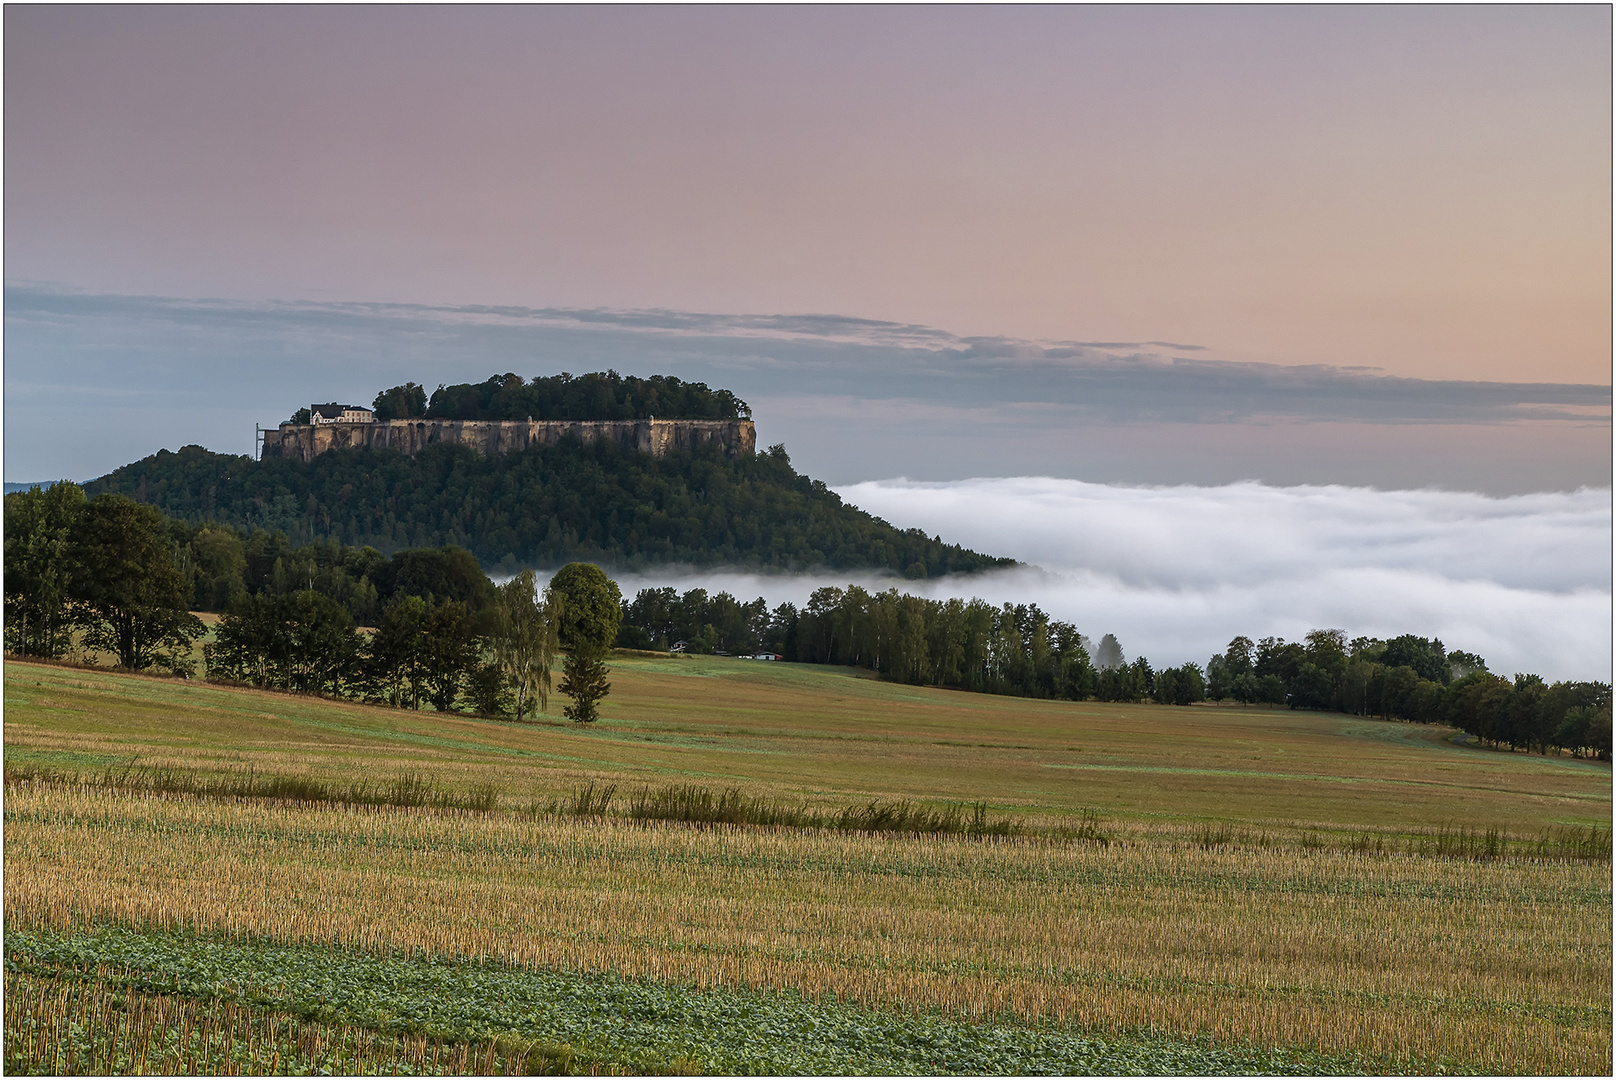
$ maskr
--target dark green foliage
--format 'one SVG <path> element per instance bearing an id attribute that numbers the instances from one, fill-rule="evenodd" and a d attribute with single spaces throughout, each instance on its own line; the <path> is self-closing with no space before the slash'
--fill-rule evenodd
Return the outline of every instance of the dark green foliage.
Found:
<path id="1" fill-rule="evenodd" d="M 85 494 L 78 485 L 65 481 L 42 488 L 38 487 L 4 496 L 4 590 L 5 642 L 7 650 L 27 656 L 54 658 L 63 654 L 69 645 L 72 622 L 71 604 L 79 572 L 72 547 L 74 530 L 85 509 Z"/>
<path id="2" fill-rule="evenodd" d="M 440 713 L 454 711 L 463 682 L 479 664 L 480 644 L 473 631 L 472 623 L 466 606 L 457 600 L 447 600 L 430 607 L 421 626 L 421 679 L 427 698 Z"/>
<path id="3" fill-rule="evenodd" d="M 795 607 L 784 604 L 772 617 L 763 598 L 743 603 L 725 591 L 711 596 L 703 589 L 692 589 L 681 595 L 671 588 L 641 590 L 627 609 L 615 643 L 621 648 L 665 648 L 684 641 L 689 652 L 700 653 L 752 654 L 766 648 L 783 653 L 783 639 L 795 624 Z"/>
<path id="4" fill-rule="evenodd" d="M 380 392 L 373 401 L 373 410 L 377 420 L 405 419 L 424 416 L 427 406 L 427 396 L 424 388 L 412 381 Z"/>
<path id="5" fill-rule="evenodd" d="M 467 693 L 472 709 L 480 715 L 494 717 L 506 716 L 512 713 L 515 702 L 514 693 L 506 670 L 499 662 L 477 663 L 467 675 Z"/>
<path id="6" fill-rule="evenodd" d="M 1102 701 L 1125 702 L 1137 702 L 1155 694 L 1155 674 L 1146 657 L 1139 657 L 1130 664 L 1109 668 L 1099 673 L 1095 680 L 1095 697 Z"/>
<path id="7" fill-rule="evenodd" d="M 503 964 L 486 958 L 419 957 L 313 944 L 288 945 L 171 930 L 94 927 L 74 930 L 8 928 L 5 945 L 7 968 L 37 976 L 110 983 L 126 993 L 161 994 L 239 1003 L 324 1024 L 358 1026 L 417 1039 L 494 1043 L 497 1059 L 509 1071 L 552 1071 L 566 1064 L 578 1072 L 653 1074 L 696 1072 L 718 1075 L 1034 1075 L 1362 1074 L 1368 1066 L 1355 1058 L 1177 1040 L 1142 1030 L 1124 1034 L 1084 1034 L 1058 1027 L 958 1020 L 930 1012 L 878 1009 L 780 991 L 726 988 L 700 989 L 594 971 L 572 972 Z M 26 1071 L 26 1039 L 7 1039 L 7 1072 Z"/>
<path id="8" fill-rule="evenodd" d="M 624 420 L 653 418 L 717 420 L 750 419 L 750 408 L 726 389 L 710 390 L 705 384 L 685 382 L 670 376 L 634 377 L 610 371 L 574 376 L 567 373 L 527 381 L 514 374 L 494 375 L 482 383 L 438 387 L 425 410 L 426 417 L 468 420 Z M 379 419 L 383 399 L 407 388 L 393 388 L 377 398 Z"/>
<path id="9" fill-rule="evenodd" d="M 484 783 L 464 793 L 454 792 L 417 773 L 403 773 L 381 782 L 367 780 L 342 784 L 304 775 L 276 775 L 247 770 L 218 775 L 195 770 L 139 767 L 133 763 L 97 774 L 59 773 L 27 766 L 5 766 L 4 782 L 97 787 L 122 791 L 166 795 L 184 795 L 218 799 L 272 799 L 306 803 L 329 803 L 364 806 L 398 806 L 491 811 L 498 805 L 499 791 Z"/>
<path id="10" fill-rule="evenodd" d="M 216 641 L 204 648 L 210 677 L 262 686 L 372 698 L 401 707 L 419 708 L 425 700 L 441 711 L 453 711 L 465 680 L 478 673 L 476 706 L 497 712 L 504 688 L 503 678 L 490 682 L 465 604 L 452 600 L 433 602 L 414 596 L 396 596 L 383 610 L 379 628 L 367 642 L 356 632 L 350 612 L 332 598 L 308 590 L 282 596 L 266 591 L 247 599 L 221 620 Z"/>
<path id="11" fill-rule="evenodd" d="M 548 589 L 557 606 L 557 641 L 560 648 L 567 650 L 560 690 L 572 698 L 572 703 L 564 709 L 564 715 L 577 722 L 592 722 L 598 718 L 597 704 L 609 693 L 608 670 L 604 660 L 606 651 L 615 642 L 623 615 L 621 596 L 617 586 L 599 567 L 589 563 L 575 562 L 565 566 L 553 576 Z"/>
<path id="12" fill-rule="evenodd" d="M 1021 834 L 1022 826 L 1012 819 L 989 820 L 986 803 L 932 809 L 905 801 L 865 803 L 828 811 L 760 796 L 749 796 L 734 787 L 717 793 L 695 785 L 672 785 L 657 789 L 644 788 L 632 798 L 626 812 L 630 819 L 644 821 L 676 821 L 699 825 L 753 825 L 802 828 L 826 828 L 852 832 L 985 837 L 1003 837 Z M 593 784 L 575 794 L 572 813 L 604 814 L 615 789 L 609 788 L 598 794 Z"/>
<path id="13" fill-rule="evenodd" d="M 605 649 L 591 643 L 579 643 L 566 656 L 559 690 L 573 699 L 564 709 L 564 716 L 577 722 L 592 722 L 598 719 L 598 703 L 610 692 L 610 684 L 607 680 L 608 670 L 604 660 Z"/>
<path id="14" fill-rule="evenodd" d="M 699 588 L 680 596 L 673 589 L 642 590 L 627 608 L 624 625 L 617 642 L 650 640 L 657 649 L 684 642 L 690 652 L 750 655 L 763 651 L 797 661 L 864 666 L 904 682 L 1040 697 L 1084 698 L 1094 690 L 1094 671 L 1076 630 L 1069 624 L 1051 619 L 1034 605 L 1005 605 L 1000 609 L 980 600 L 932 600 L 898 593 L 896 588 L 873 594 L 857 586 L 818 588 L 801 611 L 787 602 L 770 613 L 763 598 L 745 604 L 725 592 L 710 596 Z"/>
<path id="15" fill-rule="evenodd" d="M 266 592 L 243 600 L 234 612 L 221 618 L 214 641 L 204 647 L 208 677 L 313 693 L 338 693 L 353 688 L 361 673 L 362 640 L 356 632 L 351 614 L 339 602 L 313 591 L 277 595 Z"/>
<path id="16" fill-rule="evenodd" d="M 1412 635 L 1402 635 L 1387 642 L 1378 658 L 1380 663 L 1389 668 L 1404 666 L 1412 669 L 1420 679 L 1446 684 L 1452 675 L 1443 644 L 1439 639 L 1425 639 Z"/>
<path id="17" fill-rule="evenodd" d="M 622 598 L 617 585 L 597 566 L 591 563 L 573 562 L 561 568 L 550 580 L 549 590 L 560 602 L 557 638 L 559 647 L 568 650 L 603 650 L 613 645 L 623 618 Z"/>
<path id="18" fill-rule="evenodd" d="M 464 548 L 447 545 L 439 548 L 401 550 L 386 560 L 379 560 L 371 575 L 380 594 L 384 596 L 406 595 L 458 601 L 471 613 L 483 613 L 495 603 L 495 588 L 473 555 Z"/>
<path id="19" fill-rule="evenodd" d="M 1211 699 L 1262 702 L 1418 722 L 1448 724 L 1495 746 L 1544 752 L 1555 749 L 1609 760 L 1611 753 L 1610 686 L 1595 682 L 1560 682 L 1549 685 L 1535 675 L 1518 675 L 1513 682 L 1487 672 L 1485 659 L 1470 652 L 1447 652 L 1440 640 L 1403 635 L 1386 642 L 1364 636 L 1348 642 L 1342 630 L 1319 630 L 1308 634 L 1304 645 L 1267 637 L 1254 650 L 1248 638 L 1235 638 L 1226 653 L 1209 659 L 1206 688 Z"/>
<path id="20" fill-rule="evenodd" d="M 308 463 L 278 457 L 259 462 L 189 446 L 134 462 L 86 486 L 89 492 L 115 491 L 137 498 L 185 521 L 225 523 L 247 536 L 255 529 L 279 530 L 294 549 L 318 540 L 391 551 L 458 544 L 488 567 L 552 566 L 578 558 L 634 569 L 672 562 L 785 570 L 821 567 L 901 572 L 920 561 L 933 577 L 1015 564 L 944 543 L 915 529 L 901 531 L 844 503 L 823 484 L 796 473 L 783 453 L 729 459 L 718 448 L 657 458 L 605 442 L 583 445 L 568 439 L 559 444 L 488 459 L 458 445 L 431 445 L 413 458 L 382 449 L 324 453 Z"/>
<path id="21" fill-rule="evenodd" d="M 1204 700 L 1206 696 L 1205 680 L 1199 665 L 1188 663 L 1181 667 L 1166 669 L 1156 674 L 1153 698 L 1158 703 L 1185 706 Z"/>
<path id="22" fill-rule="evenodd" d="M 90 501 L 75 521 L 70 542 L 75 575 L 76 622 L 83 628 L 85 646 L 114 653 L 121 667 L 143 669 L 158 664 L 188 675 L 190 644 L 205 631 L 202 624 L 187 608 L 190 598 L 189 583 L 176 565 L 165 518 L 154 509 L 118 495 L 103 494 Z"/>
<path id="23" fill-rule="evenodd" d="M 388 603 L 384 609 L 378 626 L 369 643 L 369 665 L 371 684 L 379 698 L 396 707 L 418 709 L 428 693 L 428 666 L 430 662 L 426 629 L 431 609 L 421 597 L 401 596 Z"/>

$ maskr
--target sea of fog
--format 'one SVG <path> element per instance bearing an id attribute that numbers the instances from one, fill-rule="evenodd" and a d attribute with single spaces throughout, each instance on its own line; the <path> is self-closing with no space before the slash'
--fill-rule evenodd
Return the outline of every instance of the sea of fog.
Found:
<path id="1" fill-rule="evenodd" d="M 1484 656 L 1495 673 L 1535 672 L 1549 679 L 1611 679 L 1612 660 L 1612 494 L 1605 488 L 1498 498 L 1460 491 L 1392 491 L 1336 486 L 1271 487 L 1252 482 L 1215 486 L 1117 486 L 1037 476 L 948 482 L 872 481 L 836 488 L 843 499 L 902 528 L 917 527 L 979 551 L 1023 561 L 1027 568 L 914 582 L 837 573 L 782 576 L 689 569 L 617 576 L 627 598 L 640 588 L 669 586 L 801 604 L 817 586 L 854 582 L 878 590 L 889 586 L 935 598 L 976 596 L 994 602 L 1032 602 L 1095 639 L 1115 633 L 1129 658 L 1145 654 L 1156 666 L 1205 661 L 1237 634 L 1297 639 L 1314 628 L 1342 628 L 1351 636 L 1414 633 Z"/>

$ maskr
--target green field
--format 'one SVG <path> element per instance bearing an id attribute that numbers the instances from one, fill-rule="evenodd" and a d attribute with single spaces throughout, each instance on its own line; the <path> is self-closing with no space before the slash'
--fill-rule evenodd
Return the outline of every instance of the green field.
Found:
<path id="1" fill-rule="evenodd" d="M 618 657 L 599 725 L 515 724 L 44 665 L 6 664 L 6 920 L 8 1067 L 30 1069 L 10 1052 L 114 991 L 128 1017 L 158 1000 L 213 1001 L 214 1037 L 288 1024 L 232 1069 L 339 1060 L 370 1072 L 401 1061 L 420 1072 L 551 1067 L 603 1071 L 1071 1072 L 1430 1071 L 1608 1073 L 1611 1067 L 1610 766 L 1462 747 L 1444 729 L 1278 710 L 1045 702 L 897 686 L 852 670 L 710 658 Z M 632 822 L 622 815 L 632 793 L 688 784 L 830 813 L 875 802 L 942 809 L 980 803 L 1019 832 L 1008 839 Z M 248 777 L 306 777 L 334 791 L 424 783 L 455 809 L 171 795 Z M 371 1011 L 325 1010 L 305 981 L 268 985 L 291 962 L 271 949 L 326 950 L 344 971 L 387 971 L 398 993 Z M 421 964 L 495 973 L 531 1004 L 495 1022 Z M 112 1045 L 84 1048 L 78 1062 L 229 1063 L 212 1054 L 125 1057 Z M 576 792 L 589 783 L 619 792 L 602 816 L 577 816 Z M 233 948 L 237 957 L 198 983 L 186 967 Z M 662 1004 L 625 1010 L 611 994 Z"/>

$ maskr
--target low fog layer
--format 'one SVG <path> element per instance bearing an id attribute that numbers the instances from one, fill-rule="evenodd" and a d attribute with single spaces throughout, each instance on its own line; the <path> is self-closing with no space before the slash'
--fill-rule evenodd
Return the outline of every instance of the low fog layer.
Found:
<path id="1" fill-rule="evenodd" d="M 1440 637 L 1449 648 L 1480 653 L 1499 674 L 1532 671 L 1548 678 L 1611 679 L 1611 492 L 1597 489 L 1502 498 L 1441 491 L 1382 491 L 1334 486 L 1271 487 L 1249 482 L 1216 487 L 1126 487 L 1047 478 L 1009 478 L 940 483 L 880 480 L 837 488 L 845 499 L 896 524 L 1031 564 L 1025 569 L 919 582 L 835 574 L 787 577 L 694 571 L 618 576 L 627 597 L 640 588 L 668 585 L 801 604 L 815 587 L 849 582 L 936 597 L 977 596 L 995 602 L 1033 602 L 1095 640 L 1114 632 L 1129 658 L 1143 654 L 1158 666 L 1204 661 L 1237 634 L 1295 639 L 1322 626 L 1382 637 L 1405 633 Z"/>

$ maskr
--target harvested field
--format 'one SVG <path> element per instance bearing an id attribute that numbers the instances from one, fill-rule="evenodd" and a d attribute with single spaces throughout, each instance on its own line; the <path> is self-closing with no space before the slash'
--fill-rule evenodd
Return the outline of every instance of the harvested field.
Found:
<path id="1" fill-rule="evenodd" d="M 131 933 L 491 964 L 512 972 L 599 972 L 688 995 L 786 993 L 810 1006 L 969 1025 L 989 1044 L 1016 1031 L 1103 1040 L 1101 1071 L 1161 1071 L 1142 1063 L 1173 1059 L 1182 1071 L 1382 1071 L 1595 1074 L 1611 1070 L 1609 767 L 1455 747 L 1441 730 L 1281 712 L 1076 705 L 925 691 L 788 665 L 646 660 L 622 664 L 607 719 L 595 728 L 508 724 L 48 666 L 7 664 L 6 928 L 88 942 L 111 926 Z M 873 801 L 910 807 L 902 821 L 969 821 L 957 808 L 984 803 L 1014 831 L 943 834 L 727 823 L 712 807 L 800 807 L 824 824 Z M 737 1021 L 704 1054 L 687 1055 L 674 1035 L 650 1057 L 581 1047 L 568 1069 L 774 1068 L 739 1053 L 750 1029 Z M 500 1052 L 482 1031 L 441 1039 L 433 1061 Z M 866 1069 L 937 1071 L 948 1060 L 892 1052 Z M 344 1016 L 320 1021 L 390 1037 L 415 1031 Z M 283 778 L 282 798 L 239 788 L 242 776 Z M 397 797 L 347 802 L 326 797 L 364 784 Z M 95 980 L 88 967 L 34 972 L 38 980 Z M 700 826 L 655 817 L 664 804 Z"/>

